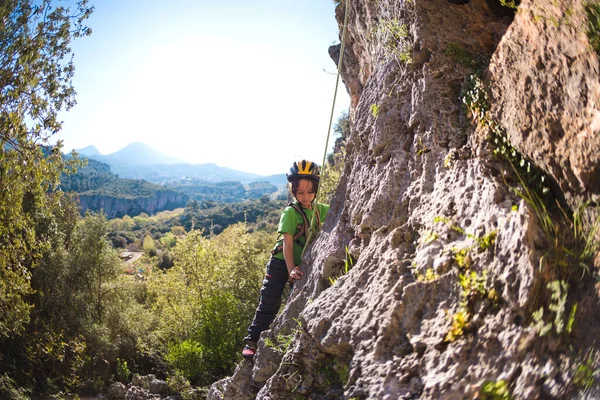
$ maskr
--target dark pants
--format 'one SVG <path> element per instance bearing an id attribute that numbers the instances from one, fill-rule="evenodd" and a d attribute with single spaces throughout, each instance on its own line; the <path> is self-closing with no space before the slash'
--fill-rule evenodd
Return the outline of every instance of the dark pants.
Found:
<path id="1" fill-rule="evenodd" d="M 248 336 L 243 339 L 246 341 L 257 342 L 262 331 L 267 330 L 277 314 L 281 305 L 283 291 L 288 280 L 288 272 L 285 261 L 271 257 L 266 267 L 266 274 L 262 284 L 260 302 L 258 306 L 252 323 L 248 329 Z"/>

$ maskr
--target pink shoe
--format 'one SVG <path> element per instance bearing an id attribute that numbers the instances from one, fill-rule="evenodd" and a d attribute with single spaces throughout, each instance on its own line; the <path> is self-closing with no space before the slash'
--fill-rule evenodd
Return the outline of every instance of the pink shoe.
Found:
<path id="1" fill-rule="evenodd" d="M 242 356 L 247 359 L 251 361 L 256 353 L 256 348 L 254 348 L 248 345 L 246 345 L 243 350 L 242 352 Z"/>

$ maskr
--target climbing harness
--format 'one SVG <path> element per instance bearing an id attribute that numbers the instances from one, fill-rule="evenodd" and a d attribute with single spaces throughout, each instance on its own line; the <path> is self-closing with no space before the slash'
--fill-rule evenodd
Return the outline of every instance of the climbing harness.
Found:
<path id="1" fill-rule="evenodd" d="M 306 234 L 305 233 L 309 231 L 309 224 L 308 219 L 306 215 L 301 206 L 293 202 L 288 204 L 288 206 L 293 208 L 302 216 L 303 220 L 303 224 L 297 225 L 296 232 L 293 237 L 293 241 L 300 246 L 305 246 L 306 242 L 304 243 L 300 242 L 299 239 Z M 272 250 L 271 255 L 276 255 L 283 251 L 283 243 Z M 320 229 L 320 217 L 318 207 L 315 207 L 314 213 L 316 213 L 317 217 L 317 225 L 316 229 Z M 283 236 L 279 234 L 277 241 L 281 240 Z M 313 219 L 311 219 L 312 224 Z"/>

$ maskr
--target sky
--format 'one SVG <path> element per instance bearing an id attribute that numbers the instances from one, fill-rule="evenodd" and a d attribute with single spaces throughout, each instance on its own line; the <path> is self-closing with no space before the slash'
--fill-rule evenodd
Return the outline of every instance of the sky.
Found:
<path id="1" fill-rule="evenodd" d="M 246 172 L 268 175 L 287 172 L 294 161 L 305 158 L 322 163 L 336 81 L 336 66 L 329 56 L 328 46 L 339 43 L 339 33 L 334 14 L 334 0 L 96 0 L 94 12 L 88 21 L 93 35 L 75 40 L 72 44 L 76 69 L 73 84 L 77 93 L 77 105 L 60 116 L 64 123 L 57 139 L 63 139 L 65 152 L 93 145 L 103 154 L 110 154 L 134 142 L 142 142 L 166 154 L 193 164 L 212 163 Z M 349 97 L 340 79 L 333 124 L 349 105 Z"/>

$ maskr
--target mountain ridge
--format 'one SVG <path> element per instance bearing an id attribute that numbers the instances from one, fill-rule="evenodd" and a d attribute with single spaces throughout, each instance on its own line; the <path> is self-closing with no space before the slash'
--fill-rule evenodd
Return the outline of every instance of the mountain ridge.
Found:
<path id="1" fill-rule="evenodd" d="M 193 178 L 205 180 L 210 182 L 229 181 L 238 181 L 245 183 L 264 181 L 279 186 L 286 184 L 285 174 L 277 174 L 265 176 L 220 166 L 214 163 L 193 164 L 172 156 L 167 155 L 142 142 L 133 142 L 123 148 L 107 155 L 101 154 L 95 146 L 91 145 L 81 149 L 73 149 L 79 154 L 88 158 L 108 164 L 113 172 L 123 178 L 136 179 L 144 179 L 154 183 L 166 183 L 180 180 L 184 178 Z"/>

